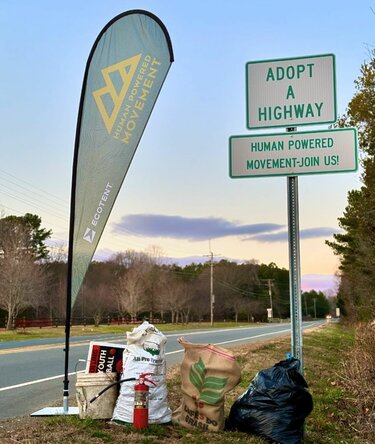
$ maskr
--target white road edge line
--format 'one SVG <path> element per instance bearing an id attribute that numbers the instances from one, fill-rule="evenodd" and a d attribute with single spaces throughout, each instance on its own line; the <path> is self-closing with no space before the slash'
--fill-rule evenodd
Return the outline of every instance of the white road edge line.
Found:
<path id="1" fill-rule="evenodd" d="M 290 329 L 286 329 L 288 330 L 279 330 L 281 331 L 267 333 L 253 336 L 244 338 L 240 338 L 232 340 L 221 342 L 216 343 L 217 345 L 221 345 L 235 342 L 239 342 L 243 341 L 257 338 L 265 336 L 273 335 L 277 335 L 281 333 L 291 332 L 290 331 Z M 166 353 L 166 355 L 174 354 L 176 353 L 180 353 L 184 351 L 184 349 L 180 350 Z"/>
<path id="2" fill-rule="evenodd" d="M 47 378 L 32 381 L 24 383 L 6 387 L 0 388 L 0 392 L 9 390 L 23 387 L 39 383 L 50 381 L 56 379 L 63 378 L 65 375 L 60 375 Z M 244 338 L 240 338 L 232 340 L 217 343 L 217 345 L 221 345 L 230 343 L 243 341 L 271 335 L 277 335 L 283 333 L 290 332 L 290 329 L 274 332 L 266 333 L 254 336 Z M 166 355 L 169 355 L 178 353 L 182 353 L 184 350 L 182 349 L 177 351 L 167 352 Z M 85 370 L 80 370 L 82 371 L 68 373 L 68 377 L 77 373 L 83 373 Z"/>
<path id="3" fill-rule="evenodd" d="M 61 378 L 62 378 L 66 375 L 62 374 L 64 375 L 59 375 L 46 378 L 32 381 L 2 388 L 0 388 L 0 392 L 3 391 L 19 388 L 43 382 L 45 382 Z M 83 373 L 84 371 L 85 370 L 80 370 L 82 371 L 68 373 L 68 376 L 75 375 L 73 374 L 79 373 Z"/>

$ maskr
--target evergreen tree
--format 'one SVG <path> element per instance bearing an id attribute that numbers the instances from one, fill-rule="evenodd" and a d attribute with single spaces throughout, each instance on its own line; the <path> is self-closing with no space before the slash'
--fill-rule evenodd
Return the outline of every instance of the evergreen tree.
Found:
<path id="1" fill-rule="evenodd" d="M 48 249 L 45 242 L 51 235 L 52 231 L 41 227 L 41 218 L 34 214 L 27 213 L 23 216 L 17 216 L 11 215 L 0 219 L 0 250 L 2 250 L 5 257 L 6 255 L 4 248 L 7 239 L 14 236 L 19 238 L 18 249 L 24 251 L 26 250 L 33 255 L 35 259 L 46 259 L 48 256 Z M 20 232 L 22 232 L 22 237 L 20 236 Z"/>
<path id="2" fill-rule="evenodd" d="M 348 106 L 347 114 L 339 120 L 339 126 L 356 126 L 358 130 L 360 147 L 363 155 L 362 162 L 363 171 L 362 176 L 362 185 L 360 189 L 350 191 L 348 195 L 348 204 L 342 217 L 339 218 L 339 224 L 344 232 L 335 234 L 333 242 L 326 242 L 340 258 L 341 283 L 338 296 L 338 302 L 342 312 L 353 320 L 366 320 L 373 319 L 375 315 L 375 51 L 369 63 L 362 64 L 360 77 L 355 82 L 356 92 Z"/>

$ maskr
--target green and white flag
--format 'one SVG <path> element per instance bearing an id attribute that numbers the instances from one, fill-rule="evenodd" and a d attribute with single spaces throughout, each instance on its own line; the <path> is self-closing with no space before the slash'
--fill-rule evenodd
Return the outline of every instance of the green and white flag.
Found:
<path id="1" fill-rule="evenodd" d="M 138 10 L 132 10 L 119 15 L 109 22 L 100 33 L 93 46 L 86 67 L 81 96 L 77 127 L 73 167 L 69 247 L 68 288 L 68 300 L 70 291 L 71 306 L 73 306 L 115 201 L 173 59 L 172 45 L 166 28 L 158 18 L 149 12 Z"/>

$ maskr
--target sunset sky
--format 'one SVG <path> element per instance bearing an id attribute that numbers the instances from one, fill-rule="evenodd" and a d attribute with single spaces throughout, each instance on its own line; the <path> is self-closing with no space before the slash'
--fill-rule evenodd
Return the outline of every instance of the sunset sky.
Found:
<path id="1" fill-rule="evenodd" d="M 233 179 L 229 176 L 229 137 L 234 135 L 265 134 L 267 130 L 249 130 L 246 126 L 245 65 L 250 61 L 328 54 L 334 54 L 336 59 L 337 113 L 342 116 L 355 91 L 355 80 L 375 44 L 373 2 L 360 0 L 355 3 L 332 0 L 305 4 L 300 1 L 200 1 L 146 0 L 132 1 L 68 0 L 61 2 L 21 0 L 17 2 L 2 2 L 0 17 L 0 49 L 2 56 L 0 113 L 2 125 L 0 173 L 0 211 L 2 215 L 33 213 L 42 216 L 42 225 L 54 232 L 50 244 L 53 250 L 67 247 L 72 161 L 78 106 L 86 61 L 92 45 L 106 23 L 121 12 L 133 9 L 145 9 L 157 15 L 167 28 L 171 37 L 175 58 L 97 250 L 96 259 L 104 260 L 114 253 L 131 249 L 143 251 L 151 246 L 159 246 L 167 259 L 183 263 L 206 260 L 211 247 L 215 259 L 253 260 L 289 268 L 287 232 L 287 177 L 272 177 Z M 339 230 L 338 220 L 346 206 L 348 190 L 360 187 L 360 171 L 352 173 L 326 174 L 299 177 L 299 196 L 302 287 L 319 289 L 335 288 L 338 260 L 324 242 Z M 303 127 L 304 131 L 327 130 L 328 124 Z M 271 132 L 284 132 L 279 128 Z"/>

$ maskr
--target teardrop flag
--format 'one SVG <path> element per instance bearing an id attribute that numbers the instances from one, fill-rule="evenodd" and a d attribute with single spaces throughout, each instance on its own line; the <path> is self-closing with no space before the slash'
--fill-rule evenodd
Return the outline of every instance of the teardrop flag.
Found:
<path id="1" fill-rule="evenodd" d="M 63 414 L 68 413 L 69 357 L 69 347 L 71 312 L 86 273 L 149 118 L 173 60 L 173 52 L 170 38 L 167 29 L 157 17 L 149 12 L 140 10 L 132 10 L 123 13 L 112 19 L 99 34 L 89 55 L 85 70 L 78 115 L 73 162 L 68 260 L 67 293 L 65 339 L 65 368 Z"/>
<path id="2" fill-rule="evenodd" d="M 154 15 L 146 11 L 132 10 L 119 15 L 109 22 L 100 33 L 93 46 L 86 67 L 83 84 L 77 126 L 73 168 L 69 249 L 70 276 L 71 286 L 71 306 L 73 306 L 113 206 L 173 59 L 172 47 L 168 32 L 162 22 Z"/>

